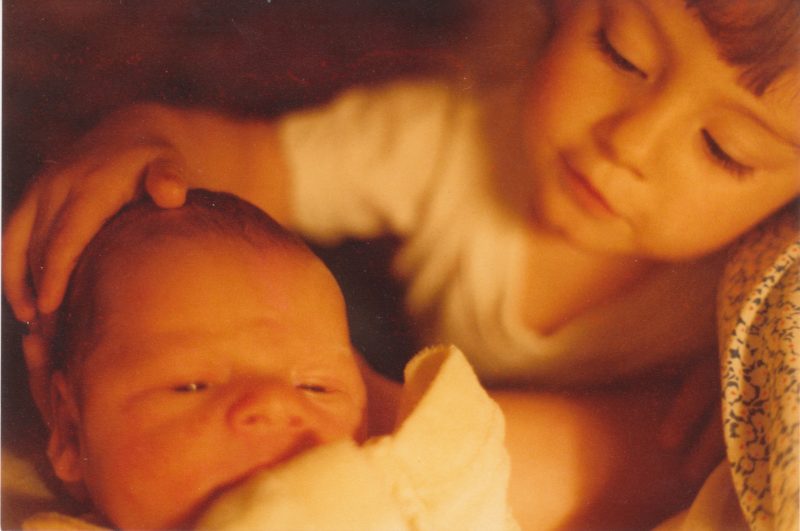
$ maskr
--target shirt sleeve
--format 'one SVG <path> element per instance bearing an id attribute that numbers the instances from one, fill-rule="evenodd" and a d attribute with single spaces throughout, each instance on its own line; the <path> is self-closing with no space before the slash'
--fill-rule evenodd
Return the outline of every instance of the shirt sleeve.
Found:
<path id="1" fill-rule="evenodd" d="M 356 88 L 347 91 L 327 105 L 289 115 L 279 125 L 282 147 L 291 173 L 292 203 L 296 228 L 305 235 L 321 243 L 333 243 L 346 237 L 367 238 L 392 233 L 403 236 L 410 232 L 421 208 L 420 203 L 434 174 L 438 156 L 450 121 L 453 97 L 446 86 L 432 83 L 399 83 L 377 88 Z"/>

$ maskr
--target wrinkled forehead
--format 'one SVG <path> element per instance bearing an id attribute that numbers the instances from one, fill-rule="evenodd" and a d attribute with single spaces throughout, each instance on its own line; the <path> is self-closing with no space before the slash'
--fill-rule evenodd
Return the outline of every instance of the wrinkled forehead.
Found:
<path id="1" fill-rule="evenodd" d="M 264 249 L 234 240 L 213 237 L 207 241 L 177 240 L 170 238 L 127 250 L 108 260 L 102 278 L 98 280 L 95 296 L 95 323 L 106 340 L 133 342 L 139 348 L 147 348 L 144 343 L 157 336 L 160 344 L 191 345 L 196 348 L 216 340 L 256 334 L 267 342 L 280 340 L 287 344 L 318 341 L 342 343 L 349 347 L 346 315 L 343 298 L 335 280 L 318 258 L 301 248 Z"/>
<path id="2" fill-rule="evenodd" d="M 106 300 L 110 299 L 127 284 L 134 280 L 144 290 L 170 288 L 178 284 L 196 287 L 197 293 L 184 289 L 185 295 L 201 298 L 212 295 L 206 290 L 201 290 L 202 286 L 243 284 L 252 288 L 250 292 L 266 289 L 277 297 L 294 301 L 307 300 L 327 309 L 341 299 L 341 293 L 335 280 L 321 260 L 304 247 L 282 245 L 267 241 L 251 241 L 212 234 L 201 237 L 188 237 L 171 235 L 136 241 L 103 258 L 97 286 L 100 297 Z"/>
<path id="3" fill-rule="evenodd" d="M 206 300 L 216 293 L 212 285 L 241 284 L 256 289 L 255 280 L 267 287 L 274 286 L 273 292 L 295 298 L 308 295 L 303 292 L 322 286 L 314 292 L 320 303 L 340 295 L 338 288 L 319 259 L 302 247 L 286 246 L 209 234 L 202 237 L 169 234 L 151 238 L 134 238 L 102 250 L 74 278 L 67 311 L 75 316 L 74 335 L 92 336 L 105 328 L 104 324 L 134 310 L 147 310 L 167 294 L 173 300 Z M 227 304 L 224 292 L 219 294 L 219 304 Z"/>

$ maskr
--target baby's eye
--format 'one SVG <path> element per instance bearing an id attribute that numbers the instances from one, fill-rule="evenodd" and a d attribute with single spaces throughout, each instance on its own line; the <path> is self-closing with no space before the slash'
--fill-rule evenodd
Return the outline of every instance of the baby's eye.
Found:
<path id="1" fill-rule="evenodd" d="M 647 73 L 642 70 L 622 55 L 611 43 L 604 28 L 599 28 L 594 35 L 594 43 L 597 49 L 616 67 L 623 71 L 633 73 L 637 75 L 643 79 L 647 79 Z"/>
<path id="2" fill-rule="evenodd" d="M 702 132 L 703 139 L 706 145 L 708 152 L 717 164 L 730 173 L 739 178 L 745 177 L 753 172 L 754 168 L 741 163 L 737 161 L 729 155 L 723 149 L 707 130 L 703 129 Z"/>
<path id="3" fill-rule="evenodd" d="M 297 385 L 298 388 L 306 392 L 322 394 L 331 392 L 330 388 L 324 385 L 313 383 L 302 383 Z"/>
<path id="4" fill-rule="evenodd" d="M 198 381 L 196 382 L 191 382 L 175 386 L 171 389 L 175 392 L 180 393 L 196 393 L 204 391 L 209 387 L 208 382 Z"/>

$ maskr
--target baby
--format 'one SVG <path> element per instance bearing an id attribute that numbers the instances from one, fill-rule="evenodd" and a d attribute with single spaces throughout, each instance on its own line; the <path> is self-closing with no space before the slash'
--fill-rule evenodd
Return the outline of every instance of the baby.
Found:
<path id="1" fill-rule="evenodd" d="M 229 195 L 192 191 L 185 207 L 167 212 L 146 201 L 133 204 L 108 223 L 83 254 L 72 280 L 58 329 L 52 380 L 52 423 L 48 453 L 55 472 L 74 494 L 90 498 L 100 524 L 112 524 L 115 528 L 162 529 L 190 526 L 213 498 L 265 470 L 273 468 L 310 448 L 340 440 L 365 441 L 366 392 L 356 353 L 350 343 L 343 299 L 334 278 L 305 245 L 258 209 Z M 363 461 L 352 445 L 314 458 L 324 466 L 344 462 L 353 467 Z M 342 481 L 322 471 L 315 473 L 301 499 L 306 503 L 316 488 L 320 496 L 339 498 L 343 491 L 322 490 L 323 478 Z M 52 527 L 52 515 L 27 522 L 28 529 Z M 358 485 L 383 483 L 372 474 Z M 368 467 L 382 467 L 380 458 L 370 457 Z M 387 454 L 391 438 L 385 438 L 379 453 Z M 301 474 L 289 468 L 281 481 Z M 389 516 L 401 512 L 389 502 Z M 347 475 L 348 490 L 357 481 Z M 502 442 L 502 416 L 498 434 Z M 507 472 L 498 476 L 505 483 Z"/>
<path id="2" fill-rule="evenodd" d="M 58 478 L 68 483 L 82 485 L 101 514 L 122 528 L 167 528 L 181 526 L 211 495 L 262 468 L 273 466 L 305 449 L 341 438 L 362 438 L 366 394 L 349 338 L 343 300 L 331 275 L 309 250 L 255 208 L 230 198 L 200 194 L 184 210 L 154 213 L 152 207 L 137 205 L 116 220 L 91 244 L 75 274 L 61 327 L 61 350 L 53 378 L 55 419 L 48 452 Z"/>

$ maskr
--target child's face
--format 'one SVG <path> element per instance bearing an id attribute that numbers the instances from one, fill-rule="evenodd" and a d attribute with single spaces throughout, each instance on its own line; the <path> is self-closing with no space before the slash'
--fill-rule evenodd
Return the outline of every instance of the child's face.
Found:
<path id="1" fill-rule="evenodd" d="M 101 280 L 98 315 L 104 318 L 98 339 L 79 375 L 80 388 L 78 432 L 80 474 L 96 506 L 116 525 L 125 528 L 163 528 L 183 525 L 214 493 L 264 467 L 271 466 L 313 445 L 357 435 L 365 405 L 365 392 L 349 338 L 342 297 L 333 278 L 319 261 L 294 251 L 257 252 L 241 244 L 220 241 L 162 243 L 142 261 L 134 253 L 115 261 Z"/>
<path id="2" fill-rule="evenodd" d="M 526 203 L 530 215 L 589 249 L 674 260 L 703 255 L 721 247 L 797 195 L 800 188 L 800 100 L 797 96 L 800 78 L 796 69 L 781 77 L 760 98 L 736 82 L 740 72 L 722 61 L 702 23 L 685 8 L 683 0 L 609 0 L 576 2 L 564 8 L 558 29 L 535 71 L 526 101 L 524 143 L 536 183 Z"/>

